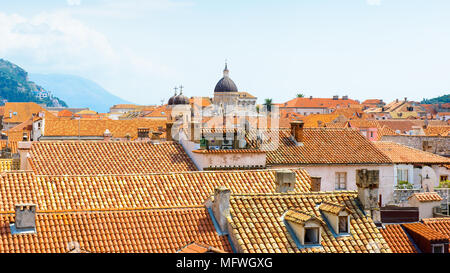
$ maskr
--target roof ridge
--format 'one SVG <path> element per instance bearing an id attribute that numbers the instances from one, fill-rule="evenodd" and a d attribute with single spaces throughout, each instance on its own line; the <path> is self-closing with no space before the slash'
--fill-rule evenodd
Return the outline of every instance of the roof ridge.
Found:
<path id="1" fill-rule="evenodd" d="M 52 175 L 36 174 L 32 171 L 22 171 L 18 170 L 8 171 L 7 173 L 23 172 L 32 173 L 37 177 L 102 177 L 106 176 L 117 177 L 122 176 L 126 177 L 133 176 L 142 176 L 155 175 L 159 176 L 176 175 L 192 174 L 201 173 L 238 173 L 261 172 L 259 173 L 268 172 L 273 172 L 279 170 L 305 171 L 304 168 L 299 167 L 297 168 L 291 168 L 285 169 L 281 168 L 273 169 L 259 169 L 237 170 L 221 170 L 199 171 L 185 171 L 177 172 L 153 173 L 138 173 L 116 174 L 100 174 L 88 175 L 90 174 L 84 175 L 75 174 L 67 175 Z"/>
<path id="2" fill-rule="evenodd" d="M 154 211 L 163 210 L 182 211 L 190 209 L 197 209 L 206 208 L 206 205 L 192 205 L 190 206 L 182 206 L 178 207 L 174 206 L 166 207 L 147 207 L 125 208 L 107 208 L 103 209 L 99 208 L 91 209 L 84 209 L 62 210 L 37 210 L 36 213 L 41 214 L 54 214 L 77 213 L 93 213 L 114 212 L 118 212 L 141 211 L 149 211 L 156 210 Z M 14 211 L 0 211 L 0 215 L 9 214 L 14 214 Z"/>

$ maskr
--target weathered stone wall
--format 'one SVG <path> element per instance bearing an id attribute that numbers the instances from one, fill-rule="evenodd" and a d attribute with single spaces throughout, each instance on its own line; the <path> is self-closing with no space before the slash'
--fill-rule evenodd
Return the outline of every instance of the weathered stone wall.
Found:
<path id="1" fill-rule="evenodd" d="M 405 136 L 402 135 L 398 136 L 382 136 L 381 141 L 389 141 L 401 144 L 417 149 L 422 150 L 444 156 L 450 157 L 450 137 L 421 136 Z"/>

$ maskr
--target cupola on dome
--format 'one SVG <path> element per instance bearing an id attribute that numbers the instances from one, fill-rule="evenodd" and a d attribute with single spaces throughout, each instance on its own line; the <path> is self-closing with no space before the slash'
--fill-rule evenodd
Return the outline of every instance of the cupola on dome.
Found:
<path id="1" fill-rule="evenodd" d="M 229 77 L 229 71 L 226 63 L 225 68 L 223 74 L 223 78 L 217 83 L 215 87 L 214 92 L 238 92 L 238 89 L 236 85 L 233 80 Z"/>

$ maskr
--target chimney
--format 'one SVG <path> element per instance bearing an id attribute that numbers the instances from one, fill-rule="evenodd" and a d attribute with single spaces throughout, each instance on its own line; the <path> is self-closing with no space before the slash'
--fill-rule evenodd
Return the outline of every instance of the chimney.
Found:
<path id="1" fill-rule="evenodd" d="M 303 140 L 303 136 L 304 132 L 303 133 L 304 122 L 302 121 L 291 121 L 291 132 L 292 136 L 297 143 L 297 145 L 302 145 Z"/>
<path id="2" fill-rule="evenodd" d="M 30 152 L 32 144 L 32 142 L 26 141 L 27 142 L 21 141 L 23 142 L 18 142 L 18 150 L 20 161 L 20 170 L 31 170 L 31 166 L 29 166 L 28 159 L 30 156 Z"/>
<path id="3" fill-rule="evenodd" d="M 15 228 L 18 232 L 33 229 L 33 231 L 36 227 L 36 205 L 34 204 L 18 204 L 16 205 L 15 206 Z"/>
<path id="4" fill-rule="evenodd" d="M 112 135 L 110 131 L 108 130 L 110 129 L 106 129 L 103 135 L 104 139 L 104 141 L 110 141 L 112 137 Z"/>
<path id="5" fill-rule="evenodd" d="M 152 135 L 151 140 L 152 143 L 160 143 L 160 136 L 163 134 L 160 132 L 156 131 L 152 131 Z"/>
<path id="6" fill-rule="evenodd" d="M 397 104 L 399 101 L 397 98 L 396 100 Z"/>
<path id="7" fill-rule="evenodd" d="M 231 193 L 229 188 L 224 187 L 220 187 L 215 189 L 214 196 L 214 200 L 212 204 L 212 210 L 215 219 L 219 225 L 220 228 L 222 232 L 227 232 L 228 228 L 227 227 L 227 223 L 228 223 L 227 219 L 230 215 L 230 197 Z"/>
<path id="8" fill-rule="evenodd" d="M 344 100 L 348 100 L 348 95 L 346 95 L 341 98 Z"/>
<path id="9" fill-rule="evenodd" d="M 148 140 L 149 138 L 150 129 L 148 128 L 140 128 L 136 129 L 138 130 L 138 139 L 143 140 Z"/>
<path id="10" fill-rule="evenodd" d="M 339 98 L 338 94 L 337 96 L 336 94 L 334 97 L 333 95 L 333 100 L 338 100 Z"/>
<path id="11" fill-rule="evenodd" d="M 190 141 L 193 142 L 198 142 L 200 139 L 200 123 L 196 122 L 191 122 L 190 125 Z"/>
<path id="12" fill-rule="evenodd" d="M 404 101 L 407 101 L 407 97 L 406 98 L 405 96 Z"/>
<path id="13" fill-rule="evenodd" d="M 166 140 L 169 141 L 173 141 L 172 132 L 173 122 L 167 122 L 166 125 Z"/>
<path id="14" fill-rule="evenodd" d="M 321 177 L 311 177 L 311 191 L 314 192 L 319 192 L 321 189 Z"/>
<path id="15" fill-rule="evenodd" d="M 284 193 L 288 192 L 293 191 L 295 186 L 296 180 L 296 175 L 294 171 L 288 170 L 277 170 L 276 172 L 275 170 L 276 184 L 276 192 L 280 193 Z"/>
<path id="16" fill-rule="evenodd" d="M 358 197 L 362 205 L 364 210 L 373 218 L 374 222 L 380 222 L 380 209 L 378 201 L 379 195 L 378 196 L 379 178 L 379 170 L 372 170 L 362 169 L 356 171 L 356 183 L 358 190 Z"/>
<path id="17" fill-rule="evenodd" d="M 310 100 L 314 99 L 313 98 L 313 96 L 310 96 Z"/>

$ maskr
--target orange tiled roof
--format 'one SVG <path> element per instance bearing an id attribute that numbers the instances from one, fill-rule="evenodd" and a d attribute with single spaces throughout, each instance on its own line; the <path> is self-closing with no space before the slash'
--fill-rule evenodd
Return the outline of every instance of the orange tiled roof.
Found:
<path id="1" fill-rule="evenodd" d="M 424 131 L 426 136 L 450 136 L 450 126 L 428 126 Z"/>
<path id="2" fill-rule="evenodd" d="M 404 163 L 427 164 L 441 164 L 450 163 L 450 159 L 437 155 L 427 152 L 419 150 L 403 145 L 397 143 L 391 142 L 377 141 L 379 142 L 373 142 L 375 146 L 388 157 L 392 160 L 393 163 L 400 164 Z"/>
<path id="3" fill-rule="evenodd" d="M 0 175 L 0 211 L 14 211 L 14 204 L 25 203 L 32 203 L 37 204 L 39 210 L 45 211 L 76 210 L 86 211 L 91 210 L 101 210 L 131 208 L 165 208 L 186 207 L 203 205 L 205 201 L 214 191 L 216 187 L 223 186 L 230 188 L 232 192 L 241 193 L 270 193 L 276 191 L 275 170 L 188 172 L 178 173 L 131 175 L 65 176 L 37 176 L 30 172 L 8 172 Z M 296 177 L 295 192 L 310 192 L 310 178 L 305 170 L 295 169 Z"/>
<path id="4" fill-rule="evenodd" d="M 295 194 L 232 194 L 230 199 L 231 231 L 237 242 L 239 248 L 248 253 L 276 253 L 299 252 L 309 253 L 316 252 L 339 253 L 358 253 L 375 251 L 386 252 L 391 252 L 388 245 L 370 217 L 366 216 L 359 207 L 356 192 L 326 192 Z M 282 219 L 282 215 L 292 208 L 296 208 L 319 219 L 323 219 L 316 205 L 326 201 L 342 203 L 350 210 L 350 236 L 334 237 L 327 225 L 321 224 L 322 230 L 321 234 L 322 238 L 321 247 L 307 248 L 298 248 Z"/>
<path id="5" fill-rule="evenodd" d="M 153 144 L 149 142 L 127 142 L 123 141 L 119 142 L 93 141 L 67 141 L 49 142 L 43 141 L 32 143 L 29 161 L 32 168 L 36 174 L 47 175 L 86 175 L 109 174 L 122 174 L 157 173 L 193 171 L 197 170 L 193 162 L 185 152 L 181 145 L 175 142 L 163 142 L 159 144 Z"/>
<path id="6" fill-rule="evenodd" d="M 142 106 L 133 104 L 117 104 L 110 108 L 113 109 L 133 109 L 142 108 Z"/>
<path id="7" fill-rule="evenodd" d="M 352 129 L 318 128 L 305 128 L 303 145 L 298 147 L 291 138 L 291 132 L 289 129 L 269 130 L 262 131 L 264 142 L 268 145 L 267 160 L 267 165 L 300 164 L 391 164 L 392 161 L 356 130 Z M 251 139 L 256 139 L 256 132 L 250 130 L 250 135 Z"/>
<path id="8" fill-rule="evenodd" d="M 379 104 L 383 102 L 382 100 L 378 99 L 368 99 L 364 101 L 363 100 L 362 104 Z"/>
<path id="9" fill-rule="evenodd" d="M 413 197 L 413 196 L 417 198 L 419 202 L 434 202 L 438 201 L 438 202 L 443 200 L 441 196 L 438 193 L 434 192 L 423 192 L 421 193 L 415 193 L 411 195 L 408 199 Z"/>
<path id="10" fill-rule="evenodd" d="M 402 226 L 397 224 L 388 225 L 380 229 L 380 231 L 391 249 L 395 253 L 417 253 L 417 250 L 414 245 L 409 238 Z"/>
<path id="11" fill-rule="evenodd" d="M 341 211 L 346 209 L 345 205 L 334 202 L 323 202 L 319 207 L 320 210 L 334 214 L 339 214 Z"/>
<path id="12" fill-rule="evenodd" d="M 339 117 L 339 114 L 331 113 L 333 114 L 312 114 L 300 119 L 304 121 L 304 127 L 307 128 L 313 128 L 322 127 L 327 123 L 329 123 L 333 121 Z M 318 126 L 320 122 L 321 126 Z"/>
<path id="13" fill-rule="evenodd" d="M 102 136 L 107 128 L 112 134 L 114 138 L 125 138 L 128 133 L 133 138 L 137 136 L 137 128 L 148 128 L 152 131 L 157 131 L 159 127 L 165 128 L 166 120 L 137 119 L 127 120 L 112 120 L 108 119 L 96 120 L 65 120 L 61 119 L 51 120 L 45 120 L 44 136 L 50 137 L 61 136 Z M 161 137 L 165 138 L 165 134 Z"/>
<path id="14" fill-rule="evenodd" d="M 377 141 L 380 141 L 383 136 L 399 135 L 395 132 L 395 131 L 385 125 L 380 129 L 378 129 L 377 134 Z"/>
<path id="15" fill-rule="evenodd" d="M 431 218 L 427 219 L 422 219 L 422 222 L 428 227 L 432 229 L 440 232 L 450 237 L 450 218 Z"/>
<path id="16" fill-rule="evenodd" d="M 222 251 L 231 252 L 231 247 L 226 236 L 219 236 L 206 208 L 168 209 L 115 210 L 109 211 L 77 212 L 41 212 L 36 214 L 36 234 L 11 235 L 10 228 L 10 222 L 14 222 L 14 214 L 6 213 L 0 213 L 0 253 L 65 253 L 71 251 L 70 245 L 74 242 L 78 243 L 79 247 L 83 252 L 122 253 L 173 253 L 190 242 L 194 241 L 213 246 Z"/>
<path id="17" fill-rule="evenodd" d="M 40 112 L 44 112 L 47 119 L 54 119 L 58 118 L 37 104 L 32 102 L 20 103 L 13 102 L 9 102 L 5 104 L 3 122 L 12 123 L 20 123 L 24 122 L 28 120 L 32 117 L 32 113 L 37 115 Z M 9 113 L 12 113 L 11 118 L 9 117 Z M 14 115 L 15 112 L 18 115 Z"/>
<path id="18" fill-rule="evenodd" d="M 450 238 L 446 235 L 441 233 L 435 230 L 422 223 L 404 223 L 406 224 L 402 224 L 402 225 L 413 238 L 417 236 L 424 238 L 432 243 L 438 241 L 444 240 L 448 240 Z"/>
<path id="19" fill-rule="evenodd" d="M 359 104 L 357 101 L 350 99 L 345 100 L 341 99 L 335 100 L 331 98 L 295 98 L 283 104 L 280 104 L 280 108 L 332 108 L 336 108 L 339 106 L 343 107 L 347 107 L 349 105 L 355 104 Z"/>
<path id="20" fill-rule="evenodd" d="M 0 172 L 2 172 L 14 170 L 18 170 L 20 167 L 20 163 L 18 160 L 12 159 L 0 159 Z"/>
<path id="21" fill-rule="evenodd" d="M 217 253 L 225 253 L 224 251 L 214 247 L 207 245 L 201 244 L 197 242 L 193 242 L 185 246 L 178 251 L 176 252 L 181 253 L 206 253 L 210 252 Z"/>

